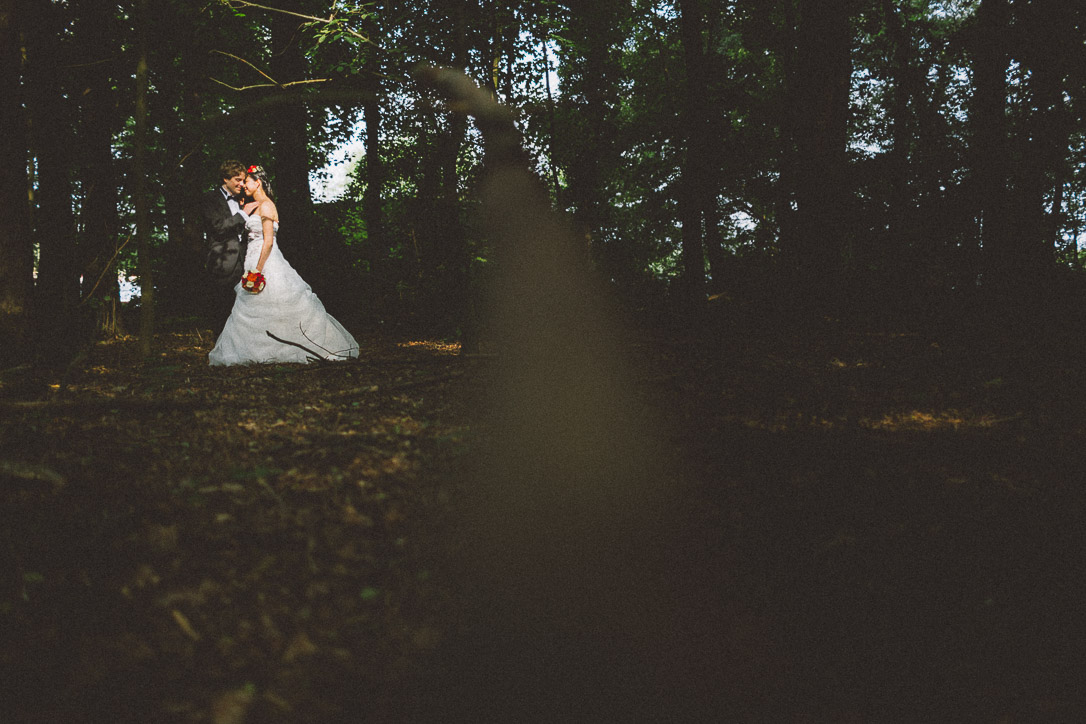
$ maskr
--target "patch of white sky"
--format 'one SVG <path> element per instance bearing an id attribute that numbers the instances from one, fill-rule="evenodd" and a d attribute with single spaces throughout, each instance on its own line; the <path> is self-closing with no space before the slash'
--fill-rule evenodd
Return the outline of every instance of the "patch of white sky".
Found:
<path id="1" fill-rule="evenodd" d="M 950 19 L 958 21 L 964 20 L 973 15 L 979 4 L 979 0 L 945 0 L 942 2 L 933 2 L 931 5 L 931 12 L 937 17 Z"/>
<path id="2" fill-rule="evenodd" d="M 354 128 L 351 138 L 332 153 L 326 166 L 323 169 L 310 173 L 310 186 L 314 201 L 319 203 L 332 202 L 342 197 L 351 183 L 354 172 L 364 158 L 365 153 L 363 124 L 357 123 Z"/>

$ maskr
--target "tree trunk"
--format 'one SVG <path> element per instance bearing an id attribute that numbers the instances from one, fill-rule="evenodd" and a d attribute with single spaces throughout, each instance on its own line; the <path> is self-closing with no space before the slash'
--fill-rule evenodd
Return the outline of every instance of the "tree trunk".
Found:
<path id="1" fill-rule="evenodd" d="M 778 247 L 787 263 L 786 272 L 798 265 L 798 250 L 801 244 L 799 218 L 795 205 L 798 194 L 799 179 L 797 141 L 800 123 L 800 109 L 796 102 L 799 96 L 800 73 L 796 39 L 799 33 L 799 18 L 796 0 L 783 0 L 784 12 L 783 24 L 776 36 L 780 39 L 775 48 L 780 58 L 783 78 L 783 107 L 780 123 L 781 144 L 778 161 L 780 181 L 775 201 L 775 212 L 779 230 Z M 783 298 L 785 290 L 791 291 L 791 281 L 795 274 L 781 274 L 782 293 L 776 298 Z M 763 6 L 768 14 L 770 6 Z"/>
<path id="2" fill-rule="evenodd" d="M 1052 203 L 1048 213 L 1044 231 L 1045 238 L 1057 254 L 1063 250 L 1063 240 L 1062 233 L 1065 214 L 1063 210 L 1066 196 L 1066 176 L 1065 165 L 1061 165 L 1056 171 Z"/>
<path id="3" fill-rule="evenodd" d="M 192 12 L 186 12 L 185 42 L 179 47 L 178 60 L 181 86 L 178 116 L 190 122 L 182 123 L 179 148 L 182 155 L 169 161 L 175 165 L 179 188 L 185 191 L 182 226 L 186 268 L 191 270 L 184 275 L 190 284 L 188 302 L 195 313 L 203 317 L 207 312 L 207 299 L 193 299 L 191 293 L 194 284 L 205 289 L 208 278 L 204 266 L 206 251 L 203 224 L 199 211 L 199 196 L 215 183 L 221 182 L 216 173 L 209 179 L 203 172 L 204 166 L 200 161 L 204 140 L 199 125 L 191 120 L 203 118 L 205 114 L 209 69 L 209 34 L 203 14 L 192 17 Z"/>
<path id="4" fill-rule="evenodd" d="M 1063 102 L 1060 78 L 1052 64 L 1047 59 L 1035 67 L 1029 78 L 1036 106 L 1027 125 L 1033 130 L 1023 145 L 1022 160 L 1017 169 L 1015 188 L 1016 226 L 1018 230 L 1016 244 L 1020 246 L 1015 255 L 1020 257 L 1022 271 L 1039 283 L 1054 264 L 1054 247 L 1045 200 L 1053 188 L 1051 181 L 1063 159 L 1062 154 L 1066 149 L 1066 139 L 1060 139 L 1055 118 Z"/>
<path id="5" fill-rule="evenodd" d="M 517 55 L 516 44 L 522 30 L 514 9 L 501 3 L 496 3 L 493 8 L 492 41 L 492 79 L 493 89 L 503 103 L 512 103 L 514 90 L 514 63 Z M 503 59 L 506 65 L 502 70 Z"/>
<path id="6" fill-rule="evenodd" d="M 363 192 L 362 207 L 366 231 L 365 257 L 371 277 L 375 277 L 377 266 L 387 247 L 382 199 L 384 192 L 384 170 L 381 144 L 383 91 L 380 74 L 382 69 L 376 47 L 367 47 L 364 62 L 365 83 L 368 93 L 362 105 L 365 128 L 365 187 Z M 367 36 L 376 39 L 378 30 L 373 14 L 366 19 L 365 30 Z"/>
<path id="7" fill-rule="evenodd" d="M 186 196 L 191 189 L 183 184 L 175 162 L 183 156 L 186 130 L 191 126 L 181 112 L 184 95 L 180 65 L 184 62 L 187 51 L 195 44 L 194 19 L 187 17 L 182 7 L 165 6 L 162 11 L 165 15 L 156 17 L 151 27 L 155 28 L 161 23 L 172 23 L 178 27 L 176 62 L 166 54 L 156 53 L 153 60 L 156 64 L 156 88 L 155 101 L 149 108 L 151 126 L 157 129 L 168 168 L 163 176 L 172 180 L 161 185 L 161 190 L 166 235 L 165 242 L 158 247 L 158 268 L 161 272 L 157 282 L 156 311 L 165 318 L 182 316 L 189 312 L 192 299 L 191 286 L 195 269 L 186 266 L 188 251 L 185 240 L 184 219 Z"/>
<path id="8" fill-rule="evenodd" d="M 550 181 L 553 199 L 559 208 L 563 207 L 562 200 L 563 194 L 560 186 L 556 153 L 556 118 L 554 94 L 552 89 L 550 53 L 547 44 L 549 39 L 544 37 L 542 42 L 543 78 L 546 92 L 547 104 L 549 140 L 548 151 L 548 165 L 550 169 Z"/>
<path id="9" fill-rule="evenodd" d="M 0 363 L 11 362 L 23 353 L 27 340 L 28 320 L 33 274 L 33 246 L 30 232 L 27 187 L 27 165 L 28 151 L 21 82 L 22 70 L 20 28 L 15 0 L 0 0 L 0 126 L 4 131 L 0 136 L 0 207 L 5 211 L 0 217 L 0 351 Z"/>
<path id="10" fill-rule="evenodd" d="M 1024 145 L 1018 194 L 1020 200 L 1018 217 L 1019 227 L 1018 238 L 1022 240 L 1025 267 L 1034 272 L 1037 284 L 1043 284 L 1054 267 L 1060 236 L 1062 198 L 1073 119 L 1065 103 L 1066 58 L 1073 57 L 1075 45 L 1067 30 L 1074 27 L 1074 18 L 1068 11 L 1068 5 L 1058 0 L 1034 0 L 1023 13 L 1025 17 L 1019 19 L 1024 37 L 1023 63 L 1030 69 L 1029 83 L 1034 107 L 1027 123 L 1028 139 Z M 1052 205 L 1046 208 L 1046 200 L 1051 195 Z"/>
<path id="11" fill-rule="evenodd" d="M 883 9 L 888 34 L 892 47 L 890 118 L 892 139 L 887 161 L 887 173 L 889 177 L 887 205 L 887 252 L 884 260 L 891 269 L 902 269 L 907 244 L 905 224 L 908 208 L 913 204 L 908 192 L 909 154 L 909 141 L 912 136 L 910 118 L 911 77 L 910 64 L 915 62 L 910 52 L 906 10 L 892 0 L 884 0 Z"/>
<path id="12" fill-rule="evenodd" d="M 1070 234 L 1070 252 L 1072 256 L 1072 264 L 1075 269 L 1082 269 L 1084 266 L 1083 261 L 1080 256 L 1080 250 L 1078 241 L 1080 233 L 1080 227 L 1079 222 L 1080 216 L 1076 215 L 1072 217 L 1071 226 L 1069 230 Z"/>
<path id="13" fill-rule="evenodd" d="M 848 221 L 852 210 L 847 161 L 851 39 L 849 0 L 799 0 L 799 29 L 797 55 L 797 81 L 793 99 L 802 120 L 795 128 L 797 159 L 797 228 L 793 247 L 789 251 L 798 290 L 814 308 L 839 301 L 833 298 L 842 287 L 850 232 Z"/>
<path id="14" fill-rule="evenodd" d="M 685 144 L 685 152 L 680 184 L 679 213 L 682 230 L 683 292 L 684 308 L 692 320 L 701 318 L 705 302 L 705 256 L 703 227 L 706 221 L 700 191 L 711 186 L 707 165 L 707 112 L 705 66 L 702 35 L 702 12 L 697 0 L 679 0 L 680 25 L 685 65 L 686 81 L 683 93 L 684 103 L 681 123 Z"/>
<path id="15" fill-rule="evenodd" d="M 155 300 L 152 267 L 149 216 L 149 200 L 146 180 L 148 136 L 148 63 L 147 59 L 149 14 L 147 5 L 149 0 L 137 0 L 138 59 L 135 76 L 136 82 L 134 155 L 132 169 L 133 176 L 130 181 L 136 215 L 136 233 L 138 260 L 138 271 L 141 294 L 139 330 L 140 354 L 145 358 L 149 357 L 152 351 L 154 327 L 154 304 Z"/>
<path id="16" fill-rule="evenodd" d="M 43 339 L 45 357 L 61 360 L 76 336 L 74 327 L 80 269 L 78 264 L 72 207 L 72 186 L 70 177 L 73 128 L 72 109 L 59 84 L 62 77 L 57 39 L 64 21 L 60 14 L 62 9 L 45 0 L 34 0 L 23 6 L 30 10 L 24 26 L 27 36 L 27 108 L 30 114 L 31 143 L 38 162 L 37 212 L 34 217 L 35 237 L 39 252 L 38 275 L 35 308 L 42 318 L 42 328 L 53 332 Z"/>
<path id="17" fill-rule="evenodd" d="M 910 211 L 915 221 L 912 225 L 918 238 L 927 241 L 930 248 L 943 257 L 947 276 L 944 282 L 946 289 L 966 290 L 974 288 L 978 271 L 975 221 L 968 184 L 948 183 L 958 172 L 957 159 L 951 157 L 947 139 L 950 132 L 947 119 L 940 111 L 947 101 L 951 74 L 957 72 L 946 63 L 930 62 L 916 69 L 918 90 L 915 95 L 917 128 L 914 161 L 916 206 Z M 932 58 L 941 58 L 946 48 L 938 47 L 931 51 Z"/>
<path id="18" fill-rule="evenodd" d="M 695 22 L 684 31 L 691 34 L 689 40 L 684 36 L 684 59 L 687 71 L 686 100 L 687 105 L 686 116 L 689 120 L 685 135 L 688 140 L 687 157 L 684 173 L 689 173 L 693 182 L 694 204 L 704 223 L 703 245 L 712 281 L 710 291 L 721 291 L 726 273 L 726 256 L 724 252 L 718 201 L 726 162 L 716 150 L 723 131 L 714 119 L 722 118 L 725 111 L 714 109 L 711 103 L 711 63 L 717 56 L 710 56 L 708 48 L 714 39 L 705 36 L 707 32 L 704 0 L 686 0 L 679 6 L 695 13 Z"/>
<path id="19" fill-rule="evenodd" d="M 466 237 L 459 217 L 457 160 L 466 138 L 467 118 L 461 113 L 448 112 L 439 124 L 435 117 L 433 125 L 438 130 L 423 169 L 419 195 L 422 206 L 418 224 L 420 255 L 420 294 L 423 312 L 429 320 L 443 327 L 450 326 L 464 328 L 468 296 Z M 467 41 L 467 10 L 463 3 L 457 3 L 452 21 L 456 28 L 451 55 L 452 66 L 462 70 L 469 64 L 469 49 Z"/>
<path id="20" fill-rule="evenodd" d="M 1007 72 L 1009 60 L 1006 44 L 1009 11 L 1006 0 L 982 0 L 977 12 L 976 34 L 973 39 L 974 61 L 974 91 L 971 124 L 973 128 L 973 179 L 976 215 L 980 226 L 980 246 L 983 257 L 984 280 L 988 285 L 1003 286 L 1015 275 L 1010 246 L 1012 240 L 1007 213 L 1007 131 L 1006 124 Z"/>
<path id="21" fill-rule="evenodd" d="M 573 49 L 560 65 L 567 68 L 564 78 L 564 120 L 569 127 L 559 129 L 565 142 L 562 155 L 567 177 L 566 199 L 573 208 L 573 218 L 578 234 L 588 242 L 593 258 L 600 267 L 605 278 L 619 279 L 626 275 L 626 256 L 620 242 L 614 238 L 609 188 L 611 176 L 620 163 L 617 145 L 617 110 L 619 102 L 617 46 L 625 39 L 622 28 L 631 4 L 618 0 L 597 0 L 590 9 L 570 3 L 570 19 L 566 35 Z"/>
<path id="22" fill-rule="evenodd" d="M 308 126 L 308 112 L 305 105 L 298 103 L 278 106 L 268 115 L 273 131 L 273 150 L 269 150 L 269 158 L 274 159 L 273 187 L 280 218 L 284 220 L 284 232 L 282 238 L 292 260 L 315 262 L 312 254 L 320 254 L 319 241 L 312 233 L 313 202 L 309 183 Z M 272 39 L 271 75 L 279 83 L 303 80 L 307 75 L 306 59 L 300 44 L 301 25 L 298 18 L 276 11 L 269 16 Z M 300 3 L 295 0 L 275 5 L 286 10 L 301 11 Z"/>
<path id="23" fill-rule="evenodd" d="M 113 151 L 113 136 L 116 99 L 112 86 L 111 65 L 95 55 L 95 42 L 102 38 L 115 36 L 110 14 L 84 7 L 78 29 L 82 51 L 89 62 L 80 70 L 83 84 L 81 145 L 83 152 L 83 177 L 84 199 L 82 215 L 84 261 L 81 266 L 83 270 L 82 303 L 91 305 L 95 311 L 98 331 L 112 336 L 120 331 L 119 294 L 116 270 L 118 239 L 118 182 Z M 108 48 L 99 53 L 109 53 Z"/>

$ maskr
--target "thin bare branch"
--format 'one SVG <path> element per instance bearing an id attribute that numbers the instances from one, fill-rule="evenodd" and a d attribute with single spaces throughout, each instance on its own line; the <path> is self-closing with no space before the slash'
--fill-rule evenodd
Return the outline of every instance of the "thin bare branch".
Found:
<path id="1" fill-rule="evenodd" d="M 334 352 L 321 345 L 311 338 L 307 334 L 299 323 L 299 331 L 307 340 L 331 356 L 346 360 L 346 359 L 350 359 L 349 350 L 358 348 L 350 348 L 345 352 Z"/>
<path id="2" fill-rule="evenodd" d="M 212 81 L 237 92 L 243 92 L 251 89 L 276 87 L 284 89 L 293 86 L 305 84 L 329 82 L 332 78 L 312 79 L 297 81 L 292 81 L 280 84 L 276 83 L 255 84 L 246 86 L 236 87 L 215 78 L 208 78 Z"/>
<path id="3" fill-rule="evenodd" d="M 188 152 L 177 161 L 175 168 L 180 168 L 190 156 L 202 147 L 206 138 L 202 134 L 196 145 Z"/>
<path id="4" fill-rule="evenodd" d="M 275 340 L 284 344 L 296 347 L 308 353 L 314 361 L 321 363 L 330 363 L 330 361 L 320 356 L 319 353 L 305 346 L 295 342 L 283 339 L 266 330 L 266 335 Z"/>
<path id="5" fill-rule="evenodd" d="M 334 357 L 343 360 L 351 359 L 348 354 L 331 351 L 310 338 L 299 323 L 299 330 L 305 339 L 324 351 L 329 356 L 324 356 L 310 348 L 299 343 L 283 339 L 266 330 L 266 335 L 271 338 L 279 342 L 299 348 L 308 353 L 315 361 L 323 363 L 330 363 L 335 361 L 329 357 Z"/>
<path id="6" fill-rule="evenodd" d="M 132 235 L 130 235 L 121 245 L 116 248 L 111 257 L 104 267 L 102 272 L 99 276 L 91 290 L 87 294 L 81 301 L 80 305 L 86 304 L 89 300 L 93 298 L 95 293 L 103 278 L 110 270 L 119 253 L 132 239 Z"/>
<path id="7" fill-rule="evenodd" d="M 251 62 L 243 58 L 227 52 L 215 49 L 211 51 L 211 52 L 220 54 L 229 57 L 245 64 L 257 71 L 261 75 L 269 80 L 274 85 L 279 86 L 280 84 L 273 78 Z M 224 82 L 223 85 L 227 85 Z"/>
<path id="8" fill-rule="evenodd" d="M 103 59 L 82 63 L 76 63 L 57 66 L 60 69 L 70 69 L 90 67 L 110 63 L 117 60 L 119 56 L 113 56 Z"/>
<path id="9" fill-rule="evenodd" d="M 254 8 L 272 12 L 276 12 L 316 23 L 322 23 L 328 25 L 337 23 L 334 12 L 327 18 L 307 15 L 279 8 L 271 7 L 252 2 L 248 0 L 220 0 L 226 5 L 232 9 L 245 8 Z M 343 31 L 361 41 L 367 43 L 373 43 L 368 37 L 341 24 Z"/>

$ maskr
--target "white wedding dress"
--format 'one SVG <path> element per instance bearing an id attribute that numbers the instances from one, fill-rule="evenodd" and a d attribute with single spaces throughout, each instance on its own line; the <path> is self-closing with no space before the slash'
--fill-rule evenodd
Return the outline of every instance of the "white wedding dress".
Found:
<path id="1" fill-rule="evenodd" d="M 313 355 L 304 349 L 272 339 L 267 333 L 303 346 L 329 360 L 358 357 L 359 348 L 355 339 L 337 320 L 327 313 L 322 303 L 282 254 L 277 243 L 278 222 L 275 222 L 272 249 L 263 269 L 267 287 L 260 293 L 246 292 L 239 283 L 235 286 L 236 298 L 230 315 L 209 356 L 210 365 L 232 365 L 256 363 L 303 363 L 311 361 Z M 244 269 L 255 270 L 263 245 L 262 220 L 256 213 L 248 218 L 246 227 L 249 239 Z"/>

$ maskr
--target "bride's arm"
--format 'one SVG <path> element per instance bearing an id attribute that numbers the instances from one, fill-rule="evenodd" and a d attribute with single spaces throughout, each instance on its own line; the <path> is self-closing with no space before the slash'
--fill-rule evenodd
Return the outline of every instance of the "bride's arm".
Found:
<path id="1" fill-rule="evenodd" d="M 263 236 L 263 243 L 261 251 L 256 267 L 257 272 L 261 272 L 270 254 L 274 239 L 274 226 L 275 206 L 268 200 L 257 210 L 261 217 Z"/>

